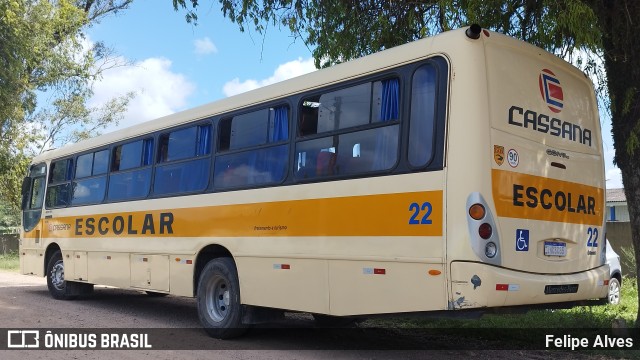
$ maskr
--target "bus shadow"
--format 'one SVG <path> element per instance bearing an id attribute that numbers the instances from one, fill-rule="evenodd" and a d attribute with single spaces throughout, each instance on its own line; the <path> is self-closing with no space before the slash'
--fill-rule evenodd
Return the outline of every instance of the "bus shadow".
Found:
<path id="1" fill-rule="evenodd" d="M 393 336 L 393 331 L 386 329 L 368 329 L 355 326 L 348 328 L 318 328 L 310 314 L 298 313 L 287 313 L 283 320 L 270 323 L 251 326 L 243 336 L 229 340 L 212 339 L 201 326 L 198 317 L 196 299 L 174 296 L 150 297 L 142 291 L 97 287 L 92 294 L 79 297 L 73 300 L 63 302 L 70 307 L 65 311 L 75 311 L 79 314 L 88 313 L 92 317 L 103 318 L 108 317 L 113 319 L 99 323 L 98 328 L 90 329 L 82 325 L 78 326 L 84 331 L 149 333 L 154 349 L 181 350 L 233 349 L 238 350 L 309 350 L 410 349 L 423 349 L 429 346 L 410 338 Z M 46 301 L 58 301 L 51 298 L 46 288 L 35 287 L 23 290 L 28 294 Z M 129 319 L 112 328 L 105 328 L 104 324 L 111 324 L 123 317 Z M 129 328 L 131 317 L 136 319 L 134 326 Z"/>

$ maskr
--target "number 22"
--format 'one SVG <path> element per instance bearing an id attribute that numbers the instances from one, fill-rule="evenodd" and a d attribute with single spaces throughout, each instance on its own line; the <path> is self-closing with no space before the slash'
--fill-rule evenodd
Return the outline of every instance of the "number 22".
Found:
<path id="1" fill-rule="evenodd" d="M 587 233 L 589 237 L 587 242 L 587 246 L 590 247 L 597 247 L 598 245 L 597 241 L 598 239 L 598 229 L 589 227 L 587 231 Z"/>
<path id="2" fill-rule="evenodd" d="M 412 211 L 413 213 L 409 220 L 409 225 L 424 224 L 428 225 L 432 224 L 432 220 L 429 218 L 432 212 L 432 205 L 428 202 L 424 202 L 421 207 L 418 203 L 411 203 L 409 206 L 409 211 Z M 419 217 L 421 211 L 425 211 L 423 215 L 421 220 L 418 220 L 418 215 Z"/>

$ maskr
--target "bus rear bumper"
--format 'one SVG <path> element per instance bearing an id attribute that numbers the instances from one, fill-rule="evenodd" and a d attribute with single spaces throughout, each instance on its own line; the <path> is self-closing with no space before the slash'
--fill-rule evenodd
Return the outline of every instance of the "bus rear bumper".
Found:
<path id="1" fill-rule="evenodd" d="M 597 268 L 581 272 L 569 274 L 536 274 L 516 271 L 485 264 L 472 262 L 451 262 L 451 286 L 448 304 L 448 309 L 452 310 L 491 307 L 497 307 L 581 301 L 595 299 L 601 299 L 607 297 L 609 274 L 608 264 Z"/>

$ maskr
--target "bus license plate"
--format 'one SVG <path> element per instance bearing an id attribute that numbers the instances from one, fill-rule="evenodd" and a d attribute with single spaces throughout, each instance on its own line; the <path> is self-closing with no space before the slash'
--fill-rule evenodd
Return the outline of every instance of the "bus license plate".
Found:
<path id="1" fill-rule="evenodd" d="M 565 243 L 555 242 L 545 242 L 544 245 L 544 255 L 547 256 L 556 256 L 563 257 L 567 255 L 567 250 L 566 245 Z"/>

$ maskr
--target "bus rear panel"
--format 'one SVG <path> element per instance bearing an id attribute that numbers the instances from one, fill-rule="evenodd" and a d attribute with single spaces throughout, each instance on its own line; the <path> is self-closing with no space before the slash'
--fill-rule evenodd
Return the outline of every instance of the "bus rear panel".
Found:
<path id="1" fill-rule="evenodd" d="M 489 126 L 477 133 L 488 136 L 473 141 L 480 147 L 478 154 L 467 154 L 466 159 L 479 162 L 477 181 L 463 184 L 456 178 L 465 171 L 462 162 L 452 158 L 468 141 L 460 140 L 471 133 L 450 131 L 448 161 L 448 184 L 449 204 L 456 200 L 455 207 L 465 206 L 466 224 L 453 220 L 450 225 L 464 227 L 473 255 L 457 249 L 455 236 L 465 236 L 460 230 L 451 229 L 448 239 L 451 268 L 451 288 L 449 308 L 454 309 L 562 302 L 604 298 L 607 292 L 608 270 L 604 262 L 604 225 L 605 185 L 600 127 L 593 87 L 586 76 L 566 62 L 538 48 L 492 33 L 485 33 L 475 55 L 483 59 L 485 69 L 475 70 L 486 82 L 477 89 L 475 120 Z M 461 126 L 457 122 L 471 121 L 462 114 L 458 116 L 455 103 L 465 99 L 454 95 L 451 100 L 451 127 Z M 465 194 L 454 195 L 451 190 L 457 186 L 464 188 Z"/>

